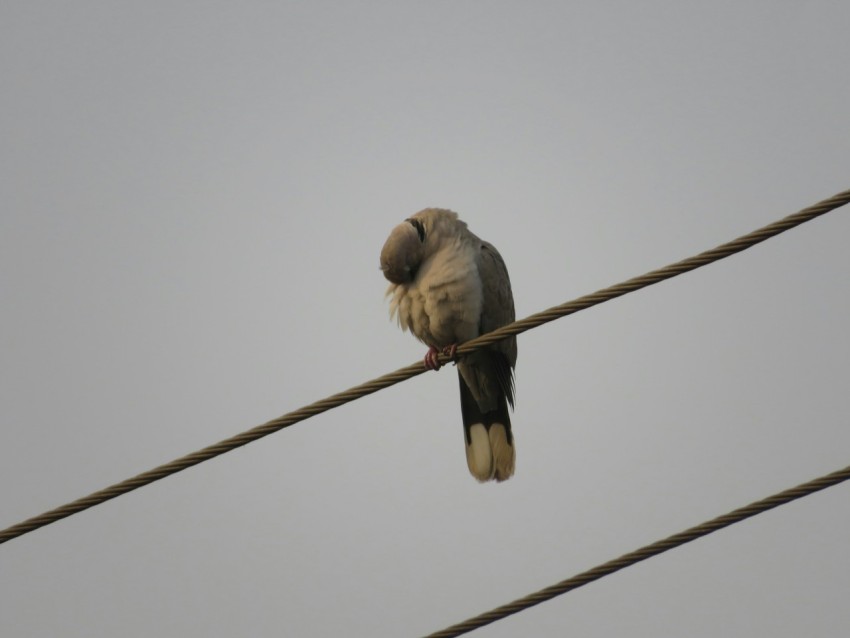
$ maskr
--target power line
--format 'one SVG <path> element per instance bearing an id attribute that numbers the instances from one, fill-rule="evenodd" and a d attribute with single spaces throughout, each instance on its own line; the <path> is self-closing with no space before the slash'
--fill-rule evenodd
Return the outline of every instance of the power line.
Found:
<path id="1" fill-rule="evenodd" d="M 124 494 L 235 449 L 301 421 L 405 380 L 426 371 L 421 362 L 410 365 L 301 408 L 197 451 L 31 518 L 0 531 L 0 544 Z M 846 204 L 850 201 L 850 190 L 846 190 L 807 208 L 710 250 L 535 314 L 460 345 L 457 350 L 458 357 L 511 335 L 516 335 L 554 320 L 693 270 L 737 253 Z M 445 355 L 440 355 L 440 363 L 447 363 L 450 359 Z"/>
<path id="2" fill-rule="evenodd" d="M 529 608 L 597 580 L 603 577 L 756 515 L 850 479 L 850 466 L 820 477 L 755 502 L 623 555 L 572 577 L 440 631 L 430 634 L 424 638 L 453 638 Z"/>

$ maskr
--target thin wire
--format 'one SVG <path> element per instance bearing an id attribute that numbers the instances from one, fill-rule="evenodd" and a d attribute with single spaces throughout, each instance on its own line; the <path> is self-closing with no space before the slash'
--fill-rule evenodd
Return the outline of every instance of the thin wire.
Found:
<path id="1" fill-rule="evenodd" d="M 0 544 L 181 471 L 257 440 L 284 428 L 422 373 L 426 370 L 421 362 L 410 365 L 301 408 L 214 444 L 4 529 L 0 531 Z M 456 355 L 463 355 L 512 335 L 516 335 L 546 323 L 648 286 L 674 277 L 739 252 L 846 204 L 850 201 L 850 190 L 846 190 L 805 209 L 713 249 L 535 314 L 460 345 Z M 447 363 L 450 357 L 440 354 L 440 363 Z"/>
<path id="2" fill-rule="evenodd" d="M 850 479 L 850 466 L 823 476 L 755 502 L 623 555 L 572 577 L 440 631 L 430 634 L 424 638 L 454 638 L 534 606 L 642 561 L 756 515 Z"/>
<path id="3" fill-rule="evenodd" d="M 457 347 L 457 355 L 466 354 L 484 345 L 489 345 L 511 335 L 516 335 L 554 320 L 691 271 L 742 251 L 844 205 L 850 202 L 850 190 L 846 190 L 807 208 L 714 248 L 685 259 L 554 307 L 534 314 L 524 319 L 500 328 Z M 449 359 L 441 357 L 441 363 Z"/>

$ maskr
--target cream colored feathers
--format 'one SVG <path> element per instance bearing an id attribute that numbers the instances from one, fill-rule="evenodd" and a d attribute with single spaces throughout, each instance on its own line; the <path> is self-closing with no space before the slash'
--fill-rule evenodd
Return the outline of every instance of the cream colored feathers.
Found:
<path id="1" fill-rule="evenodd" d="M 496 249 L 473 234 L 453 211 L 432 208 L 420 211 L 393 229 L 381 252 L 381 269 L 389 282 L 390 311 L 403 329 L 411 332 L 430 348 L 425 364 L 434 368 L 435 354 L 514 321 L 514 307 L 509 278 L 504 262 Z M 470 472 L 479 481 L 508 479 L 514 472 L 515 452 L 508 407 L 513 405 L 513 370 L 517 355 L 516 340 L 512 337 L 461 358 L 457 363 L 467 460 Z"/>

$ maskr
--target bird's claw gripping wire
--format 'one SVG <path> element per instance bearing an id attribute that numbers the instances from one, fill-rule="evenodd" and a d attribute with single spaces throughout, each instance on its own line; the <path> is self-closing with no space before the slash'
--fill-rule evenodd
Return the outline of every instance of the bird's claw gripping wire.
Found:
<path id="1" fill-rule="evenodd" d="M 424 358 L 424 364 L 427 369 L 436 371 L 440 369 L 442 365 L 437 357 L 441 354 L 447 355 L 453 362 L 456 358 L 457 344 L 453 344 L 439 349 L 433 346 L 429 347 Z"/>

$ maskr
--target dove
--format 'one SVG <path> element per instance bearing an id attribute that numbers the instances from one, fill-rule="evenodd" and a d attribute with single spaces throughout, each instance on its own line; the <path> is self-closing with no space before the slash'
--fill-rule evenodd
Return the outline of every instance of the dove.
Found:
<path id="1" fill-rule="evenodd" d="M 426 368 L 439 369 L 438 353 L 445 353 L 453 358 L 458 345 L 514 321 L 515 313 L 510 281 L 505 263 L 495 247 L 473 234 L 455 212 L 445 209 L 427 208 L 411 216 L 392 230 L 381 251 L 380 261 L 382 273 L 390 283 L 386 295 L 390 300 L 390 316 L 396 318 L 402 330 L 410 332 L 429 348 L 424 361 Z M 503 481 L 513 476 L 515 464 L 515 447 L 508 407 L 514 404 L 514 369 L 517 356 L 516 338 L 512 336 L 459 358 L 456 362 L 459 380 L 461 411 L 469 472 L 479 481 Z"/>

